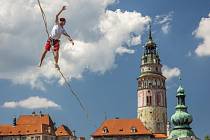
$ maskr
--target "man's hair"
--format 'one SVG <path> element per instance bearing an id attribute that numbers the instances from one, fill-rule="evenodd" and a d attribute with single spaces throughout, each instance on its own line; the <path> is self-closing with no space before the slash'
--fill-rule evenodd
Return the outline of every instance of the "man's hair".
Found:
<path id="1" fill-rule="evenodd" d="M 66 22 L 66 19 L 64 18 L 60 18 L 60 21 L 62 21 Z"/>

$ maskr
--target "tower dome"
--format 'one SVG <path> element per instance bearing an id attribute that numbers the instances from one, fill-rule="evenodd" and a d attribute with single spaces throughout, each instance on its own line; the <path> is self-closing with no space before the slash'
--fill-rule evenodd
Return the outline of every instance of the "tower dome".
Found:
<path id="1" fill-rule="evenodd" d="M 189 113 L 182 111 L 176 111 L 175 114 L 173 114 L 171 118 L 171 122 L 174 124 L 175 128 L 190 128 L 190 126 L 189 126 L 192 122 L 192 117 Z"/>

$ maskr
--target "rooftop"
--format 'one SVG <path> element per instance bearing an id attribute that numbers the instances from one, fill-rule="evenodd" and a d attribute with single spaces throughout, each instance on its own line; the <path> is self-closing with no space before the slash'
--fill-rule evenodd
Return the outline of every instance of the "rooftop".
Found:
<path id="1" fill-rule="evenodd" d="M 14 124 L 4 124 L 6 125 L 1 124 L 0 127 L 0 136 L 19 135 L 25 135 L 40 134 L 44 134 L 60 136 L 72 136 L 72 132 L 71 131 L 67 126 L 63 125 L 62 125 L 55 130 L 54 124 L 51 118 L 48 114 L 37 114 L 33 113 L 30 115 L 20 115 L 18 119 L 17 118 L 17 122 L 15 118 L 13 121 L 16 121 L 12 123 Z"/>
<path id="2" fill-rule="evenodd" d="M 152 133 L 147 129 L 145 127 L 142 122 L 138 119 L 108 119 L 110 120 L 105 120 L 101 125 L 92 135 L 93 137 L 102 136 L 107 135 L 105 136 L 124 135 L 152 135 Z"/>

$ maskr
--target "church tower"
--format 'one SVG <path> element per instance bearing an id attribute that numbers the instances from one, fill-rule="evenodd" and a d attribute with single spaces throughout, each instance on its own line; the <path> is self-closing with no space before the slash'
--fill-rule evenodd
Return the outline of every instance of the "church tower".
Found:
<path id="1" fill-rule="evenodd" d="M 162 133 L 166 134 L 167 132 L 167 110 L 166 93 L 165 82 L 166 78 L 162 75 L 162 70 L 161 72 L 162 65 L 160 64 L 160 60 L 159 55 L 157 49 L 157 47 L 152 38 L 151 30 L 151 26 L 150 24 L 148 41 L 146 43 L 144 47 L 144 51 L 143 55 L 141 59 L 141 64 L 140 69 L 141 73 L 139 77 L 137 78 L 138 84 L 137 94 L 138 98 L 137 118 L 139 118 L 143 123 L 146 127 L 148 129 L 153 133 Z"/>
<path id="2" fill-rule="evenodd" d="M 193 140 L 198 140 L 190 126 L 190 125 L 192 122 L 192 116 L 188 113 L 187 108 L 187 106 L 185 104 L 185 96 L 186 96 L 184 88 L 180 85 L 178 89 L 177 90 L 177 96 L 176 94 L 177 99 L 177 103 L 176 108 L 175 106 L 176 112 L 172 115 L 171 119 L 171 123 L 172 121 L 174 127 L 170 133 L 168 140 L 186 139 Z"/>

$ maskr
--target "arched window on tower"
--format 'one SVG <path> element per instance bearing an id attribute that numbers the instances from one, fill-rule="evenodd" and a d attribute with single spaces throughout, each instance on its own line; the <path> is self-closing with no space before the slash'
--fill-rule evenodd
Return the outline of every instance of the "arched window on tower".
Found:
<path id="1" fill-rule="evenodd" d="M 156 87 L 156 80 L 153 79 L 153 87 Z"/>
<path id="2" fill-rule="evenodd" d="M 140 87 L 143 87 L 141 85 L 141 81 L 139 79 L 138 83 L 138 87 L 142 88 Z"/>
<path id="3" fill-rule="evenodd" d="M 147 82 L 148 81 L 144 80 L 144 88 L 148 87 L 147 86 Z"/>
<path id="4" fill-rule="evenodd" d="M 158 67 L 156 67 L 156 72 L 158 72 Z"/>
<path id="5" fill-rule="evenodd" d="M 152 96 L 151 95 L 147 95 L 146 100 L 146 104 L 147 106 L 151 106 L 152 104 Z"/>
<path id="6" fill-rule="evenodd" d="M 160 80 L 160 85 L 161 89 L 163 86 L 163 82 L 164 81 Z"/>
<path id="7" fill-rule="evenodd" d="M 161 93 L 157 92 L 156 97 L 156 105 L 159 106 L 161 105 L 161 99 L 160 94 Z"/>
<path id="8" fill-rule="evenodd" d="M 141 87 L 144 88 L 144 81 L 142 79 L 141 83 Z"/>
<path id="9" fill-rule="evenodd" d="M 157 79 L 157 87 L 161 86 L 160 85 L 160 81 L 161 80 Z"/>
<path id="10" fill-rule="evenodd" d="M 151 81 L 149 78 L 148 83 L 149 88 L 153 87 L 152 86 L 152 79 Z"/>

